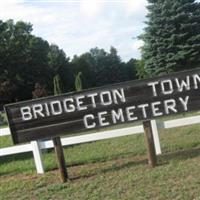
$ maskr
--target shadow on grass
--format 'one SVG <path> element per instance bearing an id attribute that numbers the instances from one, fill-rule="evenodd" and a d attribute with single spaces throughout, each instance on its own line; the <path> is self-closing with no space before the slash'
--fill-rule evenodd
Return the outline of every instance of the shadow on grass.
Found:
<path id="1" fill-rule="evenodd" d="M 147 164 L 147 160 L 145 154 L 141 155 L 134 155 L 130 156 L 129 152 L 127 156 L 121 155 L 116 155 L 112 157 L 106 158 L 107 157 L 97 158 L 93 160 L 88 160 L 87 162 L 83 162 L 71 163 L 66 167 L 70 168 L 77 167 L 77 168 L 82 167 L 86 169 L 90 170 L 86 176 L 85 174 L 76 176 L 76 172 L 74 177 L 73 177 L 69 180 L 74 180 L 83 178 L 87 178 L 100 174 L 108 173 L 112 171 L 116 171 L 121 170 L 125 168 L 129 168 L 143 164 Z M 200 148 L 195 148 L 193 149 L 181 150 L 174 152 L 166 153 L 159 156 L 158 157 L 158 166 L 166 165 L 166 164 L 170 162 L 170 160 L 184 160 L 200 156 Z M 32 153 L 24 153 L 24 154 L 2 157 L 0 159 L 1 164 L 14 161 L 30 159 L 31 156 L 32 158 Z M 50 171 L 57 170 L 57 168 L 49 168 L 45 169 L 50 172 Z M 92 171 L 89 167 L 94 168 L 92 167 L 96 165 L 98 165 L 97 169 Z M 6 174 L 7 176 L 11 172 L 10 170 L 7 174 L 6 172 L 1 173 L 1 175 Z M 109 163 L 110 163 L 112 162 L 111 166 L 105 167 Z M 16 170 L 15 173 L 17 173 Z"/>
<path id="2" fill-rule="evenodd" d="M 113 165 L 108 167 L 104 167 L 102 163 L 101 162 L 101 166 L 99 166 L 99 168 L 94 171 L 89 172 L 88 174 L 80 175 L 76 176 L 75 174 L 74 176 L 69 178 L 70 181 L 73 181 L 84 178 L 91 178 L 99 174 L 106 174 L 106 173 L 119 171 L 125 168 L 127 169 L 136 166 L 143 164 L 147 164 L 147 160 L 146 159 L 142 159 L 144 160 L 134 161 L 126 162 L 122 164 L 113 164 Z"/>
<path id="3" fill-rule="evenodd" d="M 159 160 L 161 161 L 161 165 L 165 162 L 169 162 L 171 160 L 184 160 L 192 158 L 199 156 L 200 156 L 200 148 L 192 148 L 194 149 L 181 150 L 174 152 L 165 153 L 165 154 L 158 156 Z"/>
<path id="4" fill-rule="evenodd" d="M 68 164 L 69 167 L 84 165 L 91 164 L 100 163 L 104 163 L 104 162 L 116 160 L 121 159 L 137 156 L 142 156 L 146 153 L 145 152 L 141 153 L 141 152 L 137 154 L 138 153 L 128 152 L 123 152 L 125 153 L 120 153 L 107 157 L 109 156 L 104 155 L 96 157 L 90 158 L 92 159 L 78 161 L 73 163 L 73 162 Z M 67 163 L 67 158 L 66 161 Z"/>
<path id="5" fill-rule="evenodd" d="M 108 167 L 104 167 L 103 163 L 100 163 L 99 167 L 97 170 L 89 172 L 88 174 L 84 175 L 80 175 L 72 177 L 70 177 L 71 182 L 72 181 L 84 178 L 90 178 L 99 174 L 105 174 L 111 172 L 118 171 L 126 168 L 126 169 L 143 164 L 147 164 L 148 162 L 146 158 L 145 160 L 143 155 L 143 159 L 132 161 L 127 162 L 128 159 L 130 159 L 130 157 L 119 159 L 117 159 L 115 163 Z M 200 148 L 195 148 L 197 149 L 184 150 L 168 153 L 158 156 L 158 166 L 166 165 L 166 164 L 170 162 L 170 160 L 184 160 L 197 157 L 200 156 Z M 131 159 L 134 159 L 134 157 L 131 157 Z M 87 164 L 85 164 L 86 166 L 87 168 Z M 71 166 L 69 167 L 73 167 L 75 166 Z M 113 160 L 111 161 L 115 161 L 115 160 Z M 106 162 L 111 162 L 109 161 L 108 161 Z M 105 162 L 104 162 L 105 164 L 107 163 Z M 120 160 L 120 165 L 119 163 Z M 124 160 L 124 164 L 123 162 Z"/>
<path id="6" fill-rule="evenodd" d="M 200 148 L 194 148 L 192 149 L 180 150 L 173 152 L 164 153 L 161 155 L 157 156 L 159 160 L 163 161 L 167 161 L 173 159 L 180 160 L 184 160 L 189 158 L 198 157 L 196 156 L 200 155 Z M 145 152 L 144 154 L 134 154 L 134 155 L 128 152 L 129 153 L 121 153 L 112 157 L 109 158 L 109 159 L 106 157 L 94 158 L 96 159 L 91 160 L 74 163 L 67 164 L 68 167 L 73 167 L 77 166 L 90 164 L 93 163 L 105 163 L 103 162 L 118 160 L 122 159 L 127 159 L 131 157 L 137 157 L 139 156 L 144 157 L 145 156 Z M 163 164 L 161 163 L 160 163 L 161 165 Z"/>
<path id="7" fill-rule="evenodd" d="M 0 162 L 3 163 L 7 163 L 20 160 L 20 161 L 25 160 L 32 158 L 33 158 L 33 156 L 32 152 L 27 152 L 29 153 L 25 153 L 19 154 L 11 155 L 0 157 Z"/>

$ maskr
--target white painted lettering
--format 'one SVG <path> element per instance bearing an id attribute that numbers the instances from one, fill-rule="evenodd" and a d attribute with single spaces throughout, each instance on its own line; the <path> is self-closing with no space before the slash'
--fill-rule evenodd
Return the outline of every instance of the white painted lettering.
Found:
<path id="1" fill-rule="evenodd" d="M 77 96 L 76 99 L 77 109 L 78 111 L 85 110 L 88 108 L 85 106 L 83 106 L 83 99 L 86 97 L 83 95 L 81 96 Z"/>
<path id="2" fill-rule="evenodd" d="M 118 119 L 119 120 L 122 122 L 126 121 L 124 119 L 124 118 L 122 109 L 120 107 L 120 110 L 119 108 L 117 112 L 114 110 L 111 111 L 112 120 L 114 124 L 116 124 Z"/>
<path id="3" fill-rule="evenodd" d="M 200 76 L 198 74 L 194 74 L 193 77 L 194 85 L 194 89 L 198 89 L 198 83 L 196 82 L 199 82 L 200 84 Z"/>
<path id="4" fill-rule="evenodd" d="M 158 106 L 162 103 L 159 101 L 157 102 L 153 102 L 151 105 L 153 116 L 161 116 L 164 114 L 161 112 L 159 112 L 159 107 L 156 106 Z"/>
<path id="5" fill-rule="evenodd" d="M 177 87 L 178 91 L 181 92 L 184 90 L 185 87 L 185 90 L 190 90 L 190 77 L 188 76 L 186 76 L 186 80 L 179 80 L 177 77 L 175 80 Z"/>
<path id="6" fill-rule="evenodd" d="M 116 89 L 112 90 L 113 98 L 115 104 L 118 104 L 118 98 L 120 102 L 126 102 L 125 96 L 124 93 L 124 89 L 122 88 L 120 88 L 120 91 Z"/>
<path id="7" fill-rule="evenodd" d="M 23 121 L 31 120 L 32 119 L 31 108 L 28 106 L 20 108 L 20 110 L 22 117 Z"/>
<path id="8" fill-rule="evenodd" d="M 157 96 L 156 85 L 158 84 L 157 80 L 156 82 L 151 82 L 146 85 L 153 87 L 152 88 L 153 96 Z"/>
<path id="9" fill-rule="evenodd" d="M 90 114 L 89 115 L 85 115 L 83 120 L 84 122 L 85 127 L 88 129 L 93 128 L 97 125 L 96 124 L 93 120 L 95 119 L 94 115 Z M 89 119 L 91 121 L 89 124 Z"/>
<path id="10" fill-rule="evenodd" d="M 149 105 L 150 104 L 140 104 L 142 105 L 138 105 L 137 107 L 142 109 L 142 113 L 144 118 L 147 118 L 147 114 L 146 109 Z"/>
<path id="11" fill-rule="evenodd" d="M 90 93 L 92 94 L 89 94 L 86 96 L 91 98 L 92 105 L 94 109 L 96 106 L 95 97 L 99 94 L 95 93 Z"/>
<path id="12" fill-rule="evenodd" d="M 41 104 L 36 104 L 32 106 L 33 114 L 34 118 L 37 119 L 39 117 L 44 117 L 46 116 L 42 113 L 43 109 L 43 108 Z"/>
<path id="13" fill-rule="evenodd" d="M 173 93 L 173 88 L 172 81 L 170 80 L 163 80 L 165 81 L 161 81 L 161 89 L 163 94 L 166 95 Z M 165 86 L 168 85 L 168 87 Z"/>
<path id="14" fill-rule="evenodd" d="M 183 106 L 185 112 L 186 111 L 188 110 L 188 104 L 189 96 L 186 96 L 184 100 L 182 97 L 179 97 L 179 100 Z"/>
<path id="15" fill-rule="evenodd" d="M 50 116 L 50 113 L 49 108 L 47 103 L 44 103 L 45 108 L 46 116 Z"/>
<path id="16" fill-rule="evenodd" d="M 62 109 L 60 101 L 54 101 L 50 102 L 51 111 L 53 115 L 58 115 L 62 113 Z"/>
<path id="17" fill-rule="evenodd" d="M 133 121 L 138 119 L 138 117 L 134 117 L 134 113 L 135 112 L 131 111 L 135 109 L 135 106 L 130 106 L 132 107 L 127 107 L 126 110 L 127 117 L 128 121 Z"/>
<path id="18" fill-rule="evenodd" d="M 112 103 L 112 99 L 110 91 L 104 91 L 100 93 L 100 96 L 101 104 L 107 106 L 107 105 L 111 105 Z M 107 97 L 107 101 L 106 102 L 105 97 Z"/>
<path id="19" fill-rule="evenodd" d="M 74 112 L 75 111 L 75 107 L 74 104 L 68 104 L 68 102 L 73 103 L 73 101 L 74 103 L 73 98 L 68 98 L 63 100 L 63 104 L 65 112 Z"/>
<path id="20" fill-rule="evenodd" d="M 164 101 L 164 105 L 165 113 L 168 114 L 170 113 L 170 109 L 173 113 L 177 113 L 176 105 L 176 101 L 173 99 L 168 99 L 170 100 L 166 100 Z"/>
<path id="21" fill-rule="evenodd" d="M 99 112 L 98 115 L 99 122 L 100 126 L 105 126 L 109 125 L 109 122 L 106 122 L 105 114 L 106 116 L 108 114 L 107 111 L 102 111 L 104 112 Z"/>

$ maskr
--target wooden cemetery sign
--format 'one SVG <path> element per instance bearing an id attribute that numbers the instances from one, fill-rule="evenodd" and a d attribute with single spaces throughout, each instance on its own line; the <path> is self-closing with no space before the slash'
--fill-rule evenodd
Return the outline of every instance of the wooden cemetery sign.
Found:
<path id="1" fill-rule="evenodd" d="M 6 111 L 14 143 L 16 144 L 29 141 L 53 137 L 69 133 L 80 132 L 88 130 L 125 123 L 130 123 L 140 120 L 145 120 L 166 115 L 181 113 L 200 109 L 200 69 L 182 72 L 163 77 L 126 82 L 109 86 L 85 90 L 81 92 L 69 93 L 61 95 L 27 101 L 11 104 L 5 106 Z"/>
<path id="2" fill-rule="evenodd" d="M 64 94 L 61 95 L 10 104 L 5 106 L 14 144 L 35 140 L 47 138 L 51 138 L 65 134 L 78 133 L 88 130 L 111 126 L 126 123 L 132 123 L 141 120 L 146 121 L 150 119 L 162 116 L 182 113 L 190 111 L 200 110 L 200 69 L 193 69 L 195 70 L 185 71 L 151 79 L 131 81 L 82 91 Z"/>

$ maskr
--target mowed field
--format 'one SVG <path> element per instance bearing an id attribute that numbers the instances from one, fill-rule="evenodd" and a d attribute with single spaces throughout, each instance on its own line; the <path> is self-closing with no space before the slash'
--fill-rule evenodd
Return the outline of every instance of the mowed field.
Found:
<path id="1" fill-rule="evenodd" d="M 0 199 L 4 200 L 7 199 L 11 200 L 20 199 L 36 199 L 40 200 L 44 199 L 63 200 L 61 199 L 78 200 L 124 200 L 128 199 L 133 200 L 141 200 L 145 199 L 160 200 L 200 200 L 200 124 L 165 130 L 159 130 L 159 132 L 163 154 L 158 157 L 158 166 L 152 170 L 147 163 L 146 148 L 143 134 L 128 136 L 84 144 L 72 146 L 64 148 L 65 157 L 68 167 L 69 181 L 63 184 L 60 180 L 55 156 L 53 150 L 43 151 L 44 164 L 47 172 L 43 175 L 37 175 L 32 154 L 28 153 L 0 158 Z M 8 146 L 12 143 L 10 137 L 0 137 L 0 148 Z"/>

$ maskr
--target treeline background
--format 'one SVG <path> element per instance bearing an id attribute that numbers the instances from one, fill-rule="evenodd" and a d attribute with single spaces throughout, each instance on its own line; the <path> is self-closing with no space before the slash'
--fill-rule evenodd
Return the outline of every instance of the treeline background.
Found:
<path id="1" fill-rule="evenodd" d="M 15 22 L 12 20 L 4 21 L 0 20 L 0 111 L 4 104 L 24 100 L 50 95 L 95 87 L 137 79 L 145 78 L 167 74 L 172 72 L 190 69 L 200 67 L 200 2 L 193 0 L 148 0 L 148 13 L 145 27 L 143 34 L 138 37 L 144 41 L 144 45 L 141 49 L 142 56 L 141 60 L 131 59 L 126 62 L 122 61 L 115 48 L 111 47 L 109 52 L 98 48 L 93 48 L 89 51 L 79 56 L 75 55 L 71 60 L 56 44 L 50 44 L 45 40 L 32 34 L 32 24 L 21 21 Z"/>
<path id="2" fill-rule="evenodd" d="M 0 20 L 0 97 L 2 103 L 7 103 L 30 99 L 37 96 L 54 95 L 54 77 L 59 75 L 59 85 L 62 92 L 69 92 L 75 90 L 75 79 L 79 72 L 81 72 L 80 78 L 84 89 L 131 80 L 138 78 L 137 68 L 140 64 L 140 61 L 135 59 L 131 59 L 127 62 L 123 62 L 117 53 L 117 51 L 113 46 L 108 53 L 104 49 L 94 48 L 87 52 L 79 56 L 75 55 L 71 60 L 56 44 L 50 44 L 45 40 L 32 34 L 32 24 L 19 21 L 14 23 L 12 19 L 4 22 Z"/>

